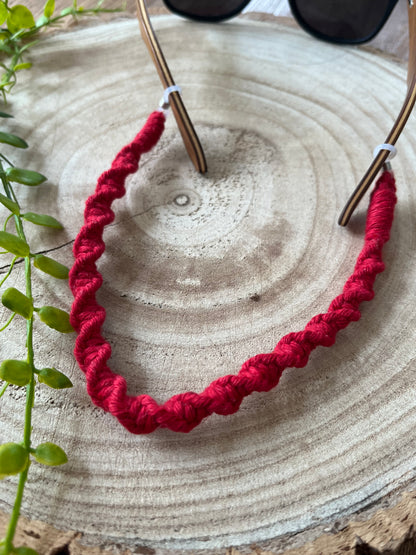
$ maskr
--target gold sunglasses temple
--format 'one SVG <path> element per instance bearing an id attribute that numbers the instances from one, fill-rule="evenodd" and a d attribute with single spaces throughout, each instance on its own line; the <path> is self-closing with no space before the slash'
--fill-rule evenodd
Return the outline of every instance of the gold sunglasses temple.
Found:
<path id="1" fill-rule="evenodd" d="M 408 7 L 409 31 L 409 50 L 408 77 L 407 81 L 408 87 L 406 97 L 399 115 L 385 141 L 386 144 L 394 145 L 402 132 L 415 104 L 416 98 L 416 6 L 413 1 L 409 0 Z M 389 155 L 389 150 L 380 150 L 373 160 L 369 168 L 349 199 L 342 212 L 338 221 L 339 225 L 346 226 L 358 204 L 385 163 Z"/>
<path id="2" fill-rule="evenodd" d="M 204 153 L 201 144 L 178 91 L 170 92 L 169 99 L 170 106 L 174 115 L 186 149 L 191 160 L 198 172 L 203 173 L 207 172 L 207 167 Z M 176 85 L 175 84 L 168 66 L 151 24 L 149 15 L 146 7 L 145 0 L 136 0 L 137 6 L 137 13 L 141 34 L 153 61 L 165 90 Z"/>

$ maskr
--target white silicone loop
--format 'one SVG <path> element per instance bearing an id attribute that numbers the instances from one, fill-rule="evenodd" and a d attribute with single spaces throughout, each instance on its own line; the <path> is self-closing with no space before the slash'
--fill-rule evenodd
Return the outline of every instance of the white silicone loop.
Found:
<path id="1" fill-rule="evenodd" d="M 395 146 L 391 144 L 385 143 L 379 145 L 375 148 L 373 152 L 373 156 L 374 158 L 378 155 L 380 151 L 384 150 L 388 150 L 389 154 L 386 160 L 387 161 L 388 161 L 395 157 L 397 153 L 397 150 Z"/>
<path id="2" fill-rule="evenodd" d="M 169 97 L 172 92 L 176 92 L 181 93 L 181 87 L 177 85 L 172 85 L 174 86 L 167 87 L 164 91 L 162 99 L 160 100 L 159 107 L 160 110 L 166 112 L 169 108 L 170 104 L 169 103 Z"/>

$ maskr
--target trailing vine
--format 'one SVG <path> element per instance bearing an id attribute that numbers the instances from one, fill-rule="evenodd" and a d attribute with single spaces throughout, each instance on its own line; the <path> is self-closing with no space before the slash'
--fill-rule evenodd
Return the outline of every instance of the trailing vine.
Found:
<path id="1" fill-rule="evenodd" d="M 26 402 L 22 443 L 7 442 L 0 445 L 0 479 L 18 474 L 19 478 L 15 501 L 6 534 L 0 549 L 2 555 L 14 554 L 27 555 L 36 553 L 28 548 L 14 548 L 13 542 L 30 464 L 34 460 L 45 465 L 54 466 L 67 463 L 67 457 L 63 449 L 54 443 L 48 442 L 32 447 L 32 408 L 34 403 L 36 382 L 58 389 L 71 387 L 72 383 L 63 373 L 54 368 L 36 368 L 33 338 L 35 318 L 52 328 L 63 333 L 72 332 L 68 313 L 59 308 L 46 305 L 34 306 L 32 286 L 32 273 L 33 267 L 58 279 L 67 279 L 69 271 L 67 267 L 47 256 L 32 252 L 26 238 L 25 227 L 27 223 L 44 226 L 54 229 L 62 229 L 62 225 L 53 216 L 31 212 L 23 212 L 16 195 L 13 185 L 37 186 L 46 181 L 45 177 L 36 171 L 15 167 L 4 154 L 0 151 L 0 178 L 3 191 L 0 195 L 0 203 L 9 211 L 0 234 L 1 255 L 9 255 L 10 264 L 0 282 L 2 290 L 1 302 L 11 315 L 0 328 L 2 332 L 8 328 L 16 316 L 26 320 L 26 360 L 7 359 L 0 362 L 0 379 L 5 382 L 0 392 L 1 397 L 9 386 L 26 387 Z M 13 287 L 4 288 L 18 261 L 23 261 L 25 270 L 25 292 Z M 27 142 L 15 135 L 0 130 L 0 143 L 16 148 L 28 148 Z M 8 117 L 6 113 L 1 113 L 1 117 Z"/>
<path id="2" fill-rule="evenodd" d="M 30 69 L 32 65 L 31 61 L 26 61 L 26 54 L 38 41 L 37 36 L 47 28 L 53 28 L 69 17 L 75 18 L 122 11 L 117 9 L 106 9 L 102 7 L 104 0 L 99 0 L 93 8 L 86 8 L 78 5 L 77 0 L 73 0 L 72 6 L 63 9 L 59 14 L 55 15 L 55 0 L 47 0 L 43 10 L 43 14 L 35 21 L 34 14 L 25 6 L 21 4 L 10 7 L 7 0 L 0 0 L 0 25 L 7 25 L 0 29 L 0 65 L 3 69 L 0 81 L 0 90 L 5 102 L 8 95 L 16 83 L 19 71 Z"/>
<path id="3" fill-rule="evenodd" d="M 9 359 L 0 361 L 0 399 L 9 387 L 26 388 L 22 442 L 7 442 L 0 445 L 0 480 L 18 475 L 18 480 L 15 499 L 4 539 L 0 543 L 0 555 L 36 555 L 36 551 L 26 546 L 14 547 L 14 540 L 30 465 L 35 462 L 48 466 L 57 466 L 67 462 L 67 455 L 61 447 L 51 442 L 33 445 L 32 430 L 32 414 L 37 384 L 43 384 L 54 389 L 64 389 L 72 386 L 70 379 L 55 367 L 39 368 L 36 364 L 33 338 L 36 325 L 40 324 L 62 333 L 72 333 L 68 311 L 47 304 L 35 305 L 31 272 L 40 271 L 62 281 L 68 278 L 68 268 L 50 257 L 32 251 L 25 230 L 27 225 L 36 225 L 46 227 L 52 231 L 62 229 L 62 224 L 51 215 L 23 210 L 15 190 L 16 186 L 36 187 L 46 181 L 46 177 L 34 170 L 16 167 L 3 149 L 25 149 L 29 146 L 23 138 L 9 132 L 3 124 L 0 129 L 0 203 L 6 211 L 6 218 L 0 230 L 0 256 L 7 260 L 4 274 L 0 275 L 0 286 L 1 302 L 8 313 L 5 322 L 0 322 L 0 332 L 4 332 L 13 322 L 15 318 L 23 318 L 26 322 L 25 346 L 26 356 L 25 360 Z M 0 78 L 0 90 L 5 103 L 8 95 L 16 84 L 18 71 L 30 69 L 32 63 L 25 60 L 25 55 L 38 41 L 33 39 L 45 28 L 59 24 L 64 18 L 118 11 L 102 9 L 102 0 L 92 9 L 80 8 L 75 0 L 72 6 L 61 11 L 59 15 L 54 15 L 56 0 L 47 0 L 41 17 L 36 21 L 28 8 L 22 4 L 9 7 L 7 0 L 0 0 L 0 25 L 7 25 L 0 30 L 0 62 L 3 72 Z M 16 265 L 24 263 L 25 291 L 7 285 Z M 1 121 L 5 124 L 11 116 L 5 112 L 0 112 Z"/>

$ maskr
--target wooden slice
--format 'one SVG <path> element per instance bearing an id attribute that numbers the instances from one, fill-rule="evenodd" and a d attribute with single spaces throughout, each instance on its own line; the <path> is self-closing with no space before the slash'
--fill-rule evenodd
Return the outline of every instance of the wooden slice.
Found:
<path id="1" fill-rule="evenodd" d="M 193 25 L 168 16 L 155 21 L 158 34 L 206 153 L 209 171 L 205 177 L 194 173 L 172 118 L 159 146 L 143 158 L 139 172 L 128 180 L 127 196 L 115 204 L 116 218 L 106 231 L 106 251 L 99 264 L 105 281 L 98 298 L 108 311 L 103 331 L 112 346 L 111 368 L 126 377 L 130 394 L 146 393 L 161 402 L 182 391 L 201 391 L 215 378 L 238 371 L 244 360 L 257 353 L 271 351 L 282 335 L 302 329 L 311 317 L 326 310 L 350 274 L 362 244 L 367 197 L 347 230 L 336 225 L 341 208 L 397 115 L 405 92 L 405 68 L 362 49 L 347 49 L 317 42 L 299 31 L 275 24 L 237 21 L 219 26 Z M 93 406 L 85 389 L 85 381 L 72 356 L 74 336 L 62 336 L 37 323 L 35 341 L 37 365 L 58 367 L 72 378 L 75 388 L 60 393 L 40 386 L 34 409 L 34 442 L 55 441 L 69 453 L 69 464 L 50 471 L 33 463 L 24 500 L 23 514 L 62 530 L 80 532 L 83 544 L 142 553 L 224 553 L 231 545 L 240 552 L 281 552 L 344 526 L 359 514 L 367 518 L 378 508 L 396 504 L 400 492 L 413 488 L 416 429 L 414 302 L 416 273 L 413 257 L 416 236 L 414 175 L 416 139 L 413 119 L 398 145 L 399 155 L 394 164 L 399 199 L 393 233 L 385 252 L 387 270 L 377 279 L 375 300 L 364 305 L 362 320 L 340 333 L 335 347 L 315 350 L 306 368 L 286 371 L 277 390 L 247 397 L 238 413 L 227 417 L 213 415 L 187 436 L 162 429 L 148 436 L 129 435 L 110 415 Z M 72 243 L 82 223 L 84 203 L 120 148 L 131 140 L 160 100 L 162 90 L 133 21 L 123 21 L 52 37 L 38 47 L 33 71 L 10 103 L 17 119 L 10 125 L 32 145 L 15 162 L 46 174 L 50 182 L 34 190 L 20 187 L 17 193 L 25 210 L 50 213 L 62 221 L 66 230 L 56 233 L 27 226 L 34 251 L 45 251 L 70 266 Z M 24 392 L 11 387 L 1 401 L 0 440 L 20 442 Z M 38 272 L 34 273 L 36 303 L 70 308 L 71 298 L 66 285 Z M 24 324 L 17 320 L 2 336 L 1 358 L 24 357 Z M 10 512 L 17 481 L 10 479 L 0 482 L 0 508 Z M 47 539 L 25 538 L 43 553 L 54 552 Z M 23 268 L 19 264 L 7 283 L 22 286 Z M 343 546 L 352 549 L 356 539 L 353 533 Z"/>

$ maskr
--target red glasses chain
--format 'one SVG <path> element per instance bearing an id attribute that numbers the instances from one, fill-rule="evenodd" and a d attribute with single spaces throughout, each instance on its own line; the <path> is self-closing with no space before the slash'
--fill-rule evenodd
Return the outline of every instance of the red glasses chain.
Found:
<path id="1" fill-rule="evenodd" d="M 149 433 L 160 427 L 179 432 L 189 432 L 205 418 L 213 413 L 228 415 L 237 411 L 244 397 L 254 392 L 269 391 L 277 385 L 284 369 L 291 367 L 301 368 L 307 364 L 310 352 L 318 346 L 330 346 L 334 344 L 337 332 L 360 318 L 359 304 L 374 297 L 373 285 L 377 274 L 383 271 L 382 248 L 389 238 L 396 203 L 395 182 L 392 174 L 386 171 L 381 175 L 372 194 L 368 210 L 364 243 L 353 272 L 344 285 L 343 292 L 332 301 L 327 312 L 313 317 L 302 331 L 288 334 L 282 338 L 271 353 L 257 355 L 244 362 L 238 374 L 224 376 L 214 381 L 201 393 L 189 392 L 176 395 L 160 406 L 150 395 L 128 396 L 125 378 L 111 371 L 107 364 L 111 354 L 111 346 L 101 335 L 101 328 L 105 320 L 105 309 L 96 302 L 96 293 L 104 281 L 95 264 L 104 251 L 103 233 L 105 226 L 113 221 L 112 201 L 125 195 L 125 181 L 128 175 L 137 171 L 140 157 L 156 145 L 164 130 L 165 114 L 157 110 L 151 114 L 143 128 L 131 143 L 123 148 L 116 157 L 110 169 L 99 177 L 95 193 L 86 200 L 84 223 L 74 243 L 75 262 L 70 273 L 70 286 L 74 296 L 71 314 L 71 323 L 78 334 L 74 352 L 78 364 L 86 376 L 88 393 L 95 404 L 114 415 L 125 428 L 135 434 Z"/>

